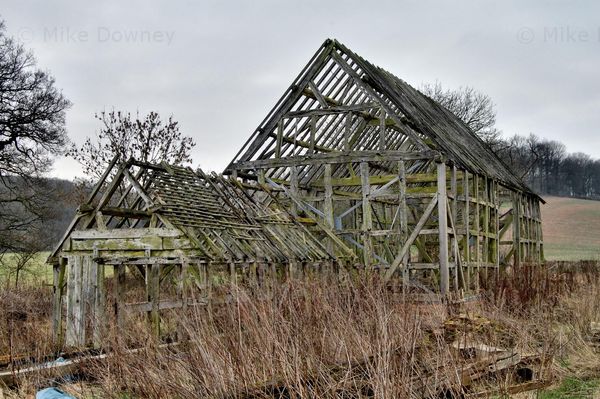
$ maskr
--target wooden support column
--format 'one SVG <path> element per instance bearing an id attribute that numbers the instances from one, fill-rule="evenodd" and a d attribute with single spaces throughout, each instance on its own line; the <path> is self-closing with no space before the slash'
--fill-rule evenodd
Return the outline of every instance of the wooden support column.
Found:
<path id="1" fill-rule="evenodd" d="M 515 192 L 513 195 L 513 240 L 514 260 L 513 262 L 515 269 L 519 267 L 521 263 L 521 226 L 521 217 L 520 194 Z"/>
<path id="2" fill-rule="evenodd" d="M 324 190 L 325 188 L 324 197 L 323 211 L 325 218 L 325 222 L 331 229 L 335 229 L 334 217 L 333 194 L 333 190 L 331 178 L 332 178 L 332 168 L 331 164 L 324 164 Z M 330 253 L 334 250 L 334 244 L 332 240 L 328 238 L 327 243 L 327 248 Z"/>
<path id="3" fill-rule="evenodd" d="M 80 347 L 85 344 L 85 307 L 82 298 L 83 283 L 82 279 L 83 267 L 83 256 L 73 256 L 69 258 L 67 293 L 67 312 L 66 335 L 66 345 Z"/>
<path id="4" fill-rule="evenodd" d="M 228 264 L 229 279 L 232 284 L 237 284 L 237 277 L 236 266 L 234 261 L 229 261 Z"/>
<path id="5" fill-rule="evenodd" d="M 93 262 L 95 271 L 94 276 L 94 294 L 95 298 L 94 300 L 93 341 L 94 347 L 100 347 L 104 333 L 106 319 L 105 310 L 106 303 L 105 282 L 105 266 L 96 262 L 98 255 L 98 250 L 94 248 Z"/>
<path id="6" fill-rule="evenodd" d="M 446 171 L 446 165 L 443 163 L 437 163 L 437 201 L 439 225 L 439 256 L 440 278 L 440 292 L 443 297 L 447 296 L 449 293 L 450 284 L 449 277 L 449 267 L 448 236 L 447 213 Z"/>
<path id="7" fill-rule="evenodd" d="M 404 161 L 398 161 L 399 207 L 399 217 L 400 239 L 401 245 L 398 246 L 400 251 L 408 239 L 408 223 L 406 197 L 406 169 Z M 410 257 L 410 250 L 402 257 L 402 275 L 403 291 L 406 295 L 409 289 L 410 277 L 409 263 Z"/>
<path id="8" fill-rule="evenodd" d="M 118 330 L 122 330 L 124 326 L 124 313 L 125 309 L 124 302 L 125 282 L 126 272 L 126 266 L 122 264 L 114 266 L 114 299 L 113 306 L 117 328 Z"/>
<path id="9" fill-rule="evenodd" d="M 457 213 L 457 199 L 458 195 L 457 178 L 457 170 L 456 165 L 453 165 L 451 171 L 451 189 L 452 199 L 450 209 L 450 220 L 452 229 L 452 233 L 450 247 L 453 248 L 453 260 L 455 265 L 453 278 L 454 288 L 458 293 L 459 288 L 465 288 L 460 286 L 459 281 L 459 275 L 463 273 L 461 269 L 462 263 L 460 260 L 460 253 L 458 250 L 458 232 L 456 228 L 458 226 Z"/>
<path id="10" fill-rule="evenodd" d="M 205 263 L 197 263 L 198 279 L 198 285 L 204 296 L 205 294 L 207 298 L 210 297 L 211 283 L 209 276 L 208 265 Z"/>
<path id="11" fill-rule="evenodd" d="M 258 277 L 258 263 L 255 259 L 254 261 L 248 263 L 248 273 L 249 283 L 252 288 L 257 288 L 259 284 Z"/>
<path id="12" fill-rule="evenodd" d="M 287 267 L 287 278 L 289 279 L 293 279 L 296 277 L 297 269 L 297 265 L 296 267 L 297 262 L 290 257 Z"/>
<path id="13" fill-rule="evenodd" d="M 290 167 L 290 190 L 293 196 L 298 197 L 299 191 L 298 170 L 295 165 Z M 295 201 L 292 201 L 290 205 L 291 214 L 295 217 L 298 215 L 298 207 Z"/>
<path id="14" fill-rule="evenodd" d="M 540 206 L 540 202 L 535 198 L 534 208 L 535 206 L 537 220 L 536 225 L 536 232 L 537 254 L 537 261 L 539 265 L 544 260 L 543 255 L 543 237 L 541 219 L 542 218 Z"/>
<path id="15" fill-rule="evenodd" d="M 177 297 L 182 303 L 182 308 L 183 310 L 187 309 L 187 281 L 189 270 L 189 263 L 188 259 L 182 256 L 181 259 L 181 263 L 178 267 L 179 274 L 177 284 Z"/>
<path id="16" fill-rule="evenodd" d="M 367 267 L 372 264 L 372 242 L 370 234 L 372 229 L 372 222 L 371 207 L 369 198 L 370 194 L 369 171 L 369 166 L 367 162 L 360 162 L 360 169 L 362 192 L 362 213 L 363 221 L 362 225 L 363 243 L 363 253 L 365 266 Z"/>
<path id="17" fill-rule="evenodd" d="M 177 300 L 181 302 L 182 316 L 177 324 L 177 335 L 180 342 L 187 340 L 187 335 L 185 332 L 184 324 L 182 321 L 186 320 L 187 314 L 186 310 L 188 305 L 187 292 L 187 280 L 189 269 L 189 262 L 184 256 L 180 256 L 180 260 L 181 264 L 177 265 L 178 271 L 178 276 L 176 288 Z"/>
<path id="18" fill-rule="evenodd" d="M 52 322 L 53 340 L 54 344 L 58 349 L 63 345 L 62 301 L 64 292 L 65 279 L 65 275 L 67 264 L 67 258 L 61 257 L 56 265 L 53 266 L 53 309 Z"/>
<path id="19" fill-rule="evenodd" d="M 491 261 L 490 258 L 490 240 L 489 236 L 490 218 L 490 202 L 491 204 L 490 195 L 489 180 L 487 176 L 484 176 L 484 202 L 485 202 L 483 219 L 484 228 L 483 237 L 484 235 L 483 253 L 485 265 L 485 278 L 488 279 L 488 266 Z"/>
<path id="20" fill-rule="evenodd" d="M 309 154 L 314 154 L 315 152 L 316 139 L 317 125 L 317 116 L 313 115 L 310 120 L 310 133 L 309 150 Z"/>
<path id="21" fill-rule="evenodd" d="M 325 188 L 324 197 L 324 204 L 323 211 L 325 216 L 325 220 L 328 226 L 333 229 L 334 227 L 334 218 L 333 197 L 332 174 L 332 168 L 331 164 L 324 164 L 324 190 Z"/>
<path id="22" fill-rule="evenodd" d="M 527 232 L 527 240 L 528 254 L 527 258 L 528 262 L 532 262 L 533 258 L 534 244 L 532 226 L 533 222 L 532 215 L 532 202 L 530 196 L 525 196 L 526 204 L 526 212 L 527 216 L 526 220 Z"/>
<path id="23" fill-rule="evenodd" d="M 499 186 L 497 182 L 493 182 L 493 187 L 494 208 L 495 216 L 495 251 L 494 255 L 496 270 L 497 273 L 499 273 L 500 267 L 500 209 L 499 190 Z"/>
<path id="24" fill-rule="evenodd" d="M 151 306 L 149 316 L 149 320 L 152 333 L 155 338 L 159 338 L 160 334 L 160 316 L 159 312 L 160 290 L 160 264 L 151 264 L 147 266 L 146 286 L 147 300 Z"/>
<path id="25" fill-rule="evenodd" d="M 468 289 L 471 289 L 472 266 L 471 262 L 470 249 L 470 201 L 469 172 L 465 170 L 463 172 L 463 191 L 464 199 L 463 226 L 465 229 L 465 234 L 464 257 L 466 265 L 466 284 Z"/>
<path id="26" fill-rule="evenodd" d="M 283 118 L 279 120 L 277 127 L 277 136 L 276 140 L 275 157 L 277 158 L 281 158 L 281 151 L 283 140 Z"/>
<path id="27" fill-rule="evenodd" d="M 479 289 L 481 266 L 481 233 L 480 210 L 481 207 L 480 202 L 480 176 L 476 173 L 474 182 L 475 200 L 475 219 L 476 241 L 476 263 L 475 284 L 477 290 Z"/>
<path id="28" fill-rule="evenodd" d="M 344 146 L 344 151 L 350 151 L 350 144 L 352 129 L 352 120 L 353 116 L 351 112 L 348 112 L 346 115 L 344 130 L 344 136 L 343 140 Z"/>
<path id="29" fill-rule="evenodd" d="M 379 127 L 379 149 L 383 151 L 384 150 L 386 149 L 386 139 L 385 135 L 386 131 L 386 114 L 383 108 L 380 110 Z"/>

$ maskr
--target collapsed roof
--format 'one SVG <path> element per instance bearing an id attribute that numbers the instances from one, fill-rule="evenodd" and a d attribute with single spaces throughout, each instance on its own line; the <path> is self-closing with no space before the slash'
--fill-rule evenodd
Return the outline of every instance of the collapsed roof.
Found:
<path id="1" fill-rule="evenodd" d="M 184 233 L 198 252 L 198 256 L 207 260 L 221 262 L 262 258 L 275 262 L 319 260 L 330 260 L 334 257 L 319 240 L 274 200 L 267 205 L 258 203 L 246 190 L 239 181 L 214 174 L 208 175 L 199 170 L 165 164 L 149 164 L 131 159 L 118 166 L 115 158 L 85 203 L 80 206 L 76 216 L 51 258 L 57 256 L 73 231 L 91 229 L 110 231 L 115 229 L 158 228 L 177 229 Z M 262 195 L 268 195 L 267 189 Z"/>

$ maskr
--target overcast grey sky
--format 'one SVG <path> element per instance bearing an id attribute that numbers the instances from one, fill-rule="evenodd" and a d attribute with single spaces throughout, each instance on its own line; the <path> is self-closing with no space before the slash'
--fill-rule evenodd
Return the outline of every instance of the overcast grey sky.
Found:
<path id="1" fill-rule="evenodd" d="M 384 1 L 376 4 L 363 1 L 239 1 L 106 1 L 102 2 L 3 0 L 0 15 L 6 22 L 8 33 L 21 39 L 35 54 L 41 67 L 50 70 L 65 94 L 75 105 L 68 111 L 67 126 L 72 141 L 80 143 L 99 128 L 92 114 L 105 109 L 146 112 L 155 109 L 165 116 L 173 114 L 184 133 L 193 137 L 198 144 L 193 153 L 194 165 L 210 170 L 222 170 L 327 36 L 337 39 L 373 63 L 382 66 L 413 85 L 439 80 L 447 88 L 469 85 L 491 96 L 497 107 L 499 128 L 507 135 L 532 133 L 564 142 L 570 152 L 582 151 L 600 159 L 600 2 L 587 2 L 461 1 Z M 69 178 L 81 173 L 75 161 L 59 159 L 52 175 Z"/>

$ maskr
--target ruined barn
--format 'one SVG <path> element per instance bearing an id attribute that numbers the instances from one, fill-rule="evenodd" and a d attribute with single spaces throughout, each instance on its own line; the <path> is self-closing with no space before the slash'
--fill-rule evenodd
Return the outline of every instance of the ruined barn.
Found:
<path id="1" fill-rule="evenodd" d="M 399 78 L 365 60 L 336 40 L 327 40 L 316 53 L 228 166 L 225 173 L 237 179 L 271 185 L 279 199 L 293 214 L 321 221 L 359 256 L 364 266 L 382 270 L 388 278 L 400 271 L 406 285 L 414 275 L 436 273 L 442 294 L 453 288 L 476 289 L 481 274 L 507 263 L 538 262 L 543 258 L 540 206 L 541 198 L 533 192 L 455 115 Z"/>
<path id="2" fill-rule="evenodd" d="M 83 345 L 100 337 L 105 317 L 107 296 L 104 284 L 107 271 L 114 273 L 111 299 L 118 324 L 127 312 L 147 312 L 154 326 L 159 329 L 161 311 L 201 304 L 202 300 L 188 295 L 191 289 L 206 290 L 217 275 L 243 282 L 260 282 L 308 273 L 345 273 L 366 270 L 378 273 L 407 292 L 422 290 L 442 293 L 477 291 L 481 280 L 496 272 L 501 265 L 542 261 L 543 253 L 540 212 L 541 198 L 529 189 L 459 118 L 388 71 L 375 66 L 333 39 L 324 42 L 221 175 L 165 164 L 148 164 L 131 159 L 121 164 L 114 160 L 79 212 L 50 259 L 54 265 L 54 330 L 60 339 L 65 331 L 68 345 Z M 146 295 L 134 303 L 126 296 L 126 275 L 143 281 Z M 173 293 L 166 299 L 164 285 L 173 284 Z"/>

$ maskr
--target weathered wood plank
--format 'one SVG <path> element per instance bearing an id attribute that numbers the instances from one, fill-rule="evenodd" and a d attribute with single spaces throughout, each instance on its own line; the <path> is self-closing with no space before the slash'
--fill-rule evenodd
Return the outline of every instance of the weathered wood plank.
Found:
<path id="1" fill-rule="evenodd" d="M 402 248 L 390 266 L 385 276 L 385 280 L 389 281 L 398 267 L 402 262 L 405 255 L 409 251 L 410 247 L 415 241 L 423 227 L 431 215 L 437 204 L 438 198 L 437 196 L 434 196 L 423 213 L 417 224 L 404 244 Z"/>
<path id="2" fill-rule="evenodd" d="M 325 163 L 372 162 L 386 162 L 403 160 L 408 161 L 414 160 L 435 159 L 439 158 L 440 154 L 436 151 L 417 151 L 411 152 L 391 151 L 387 150 L 385 151 L 355 151 L 348 153 L 341 152 L 319 153 L 310 155 L 298 156 L 294 156 L 278 159 L 263 159 L 251 161 L 242 161 L 232 164 L 231 168 L 239 170 L 249 170 L 263 168 L 275 168 L 305 165 L 319 165 Z"/>
<path id="3" fill-rule="evenodd" d="M 72 239 L 72 251 L 81 251 L 92 250 L 96 247 L 99 251 L 116 250 L 129 250 L 133 251 L 138 250 L 142 250 L 149 247 L 153 249 L 161 250 L 163 249 L 161 237 L 153 236 L 146 236 L 139 238 L 121 238 L 99 239 L 86 239 L 84 240 Z"/>
<path id="4" fill-rule="evenodd" d="M 450 288 L 448 262 L 449 264 L 448 253 L 448 228 L 447 205 L 446 180 L 446 165 L 443 163 L 437 163 L 438 184 L 437 188 L 438 206 L 439 238 L 439 253 L 440 275 L 440 294 L 444 296 L 448 295 Z"/>
<path id="5" fill-rule="evenodd" d="M 372 244 L 372 240 L 370 233 L 373 227 L 371 205 L 369 199 L 370 192 L 369 177 L 369 166 L 367 162 L 360 162 L 360 172 L 362 191 L 362 229 L 361 227 L 363 238 L 363 257 L 365 266 L 371 265 L 373 252 Z"/>
<path id="6" fill-rule="evenodd" d="M 100 230 L 94 229 L 72 231 L 71 238 L 76 239 L 112 239 L 121 238 L 123 239 L 132 238 L 130 239 L 148 237 L 179 237 L 184 235 L 179 229 L 153 228 L 147 228 L 129 229 L 125 228 L 125 229 Z"/>

